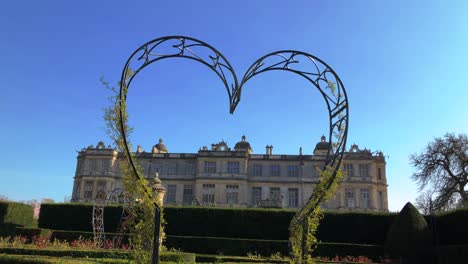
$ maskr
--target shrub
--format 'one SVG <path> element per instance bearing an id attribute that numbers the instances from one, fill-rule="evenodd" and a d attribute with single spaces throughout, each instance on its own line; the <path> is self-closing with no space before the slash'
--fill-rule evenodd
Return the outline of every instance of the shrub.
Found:
<path id="1" fill-rule="evenodd" d="M 291 210 L 277 209 L 244 209 L 197 207 L 165 207 L 164 217 L 166 221 L 165 234 L 179 236 L 196 236 L 275 240 L 287 240 L 289 236 L 289 223 L 295 212 Z M 331 212 L 326 211 L 317 232 L 318 240 L 328 242 L 375 244 L 383 244 L 388 230 L 396 214 L 387 213 Z M 92 232 L 92 204 L 42 204 L 40 214 L 39 227 L 48 229 L 81 231 Z M 104 212 L 105 232 L 115 232 L 122 211 L 121 207 L 111 206 L 105 208 Z"/>
<path id="2" fill-rule="evenodd" d="M 17 225 L 8 223 L 1 224 L 0 222 L 0 237 L 14 236 L 15 234 L 16 229 Z"/>
<path id="3" fill-rule="evenodd" d="M 214 255 L 202 254 L 197 254 L 196 257 L 196 262 L 199 263 L 227 263 L 225 262 L 231 263 L 236 262 L 257 263 L 284 263 L 288 261 L 286 259 L 282 259 L 260 258 L 253 258 L 249 257 L 231 256 Z"/>
<path id="4" fill-rule="evenodd" d="M 337 256 L 344 257 L 348 256 L 351 257 L 356 257 L 365 256 L 375 261 L 379 261 L 381 256 L 383 256 L 384 250 L 383 245 L 372 245 L 360 244 L 338 243 L 319 243 L 317 248 L 314 253 L 314 256 L 333 258 Z"/>
<path id="5" fill-rule="evenodd" d="M 443 245 L 468 244 L 468 228 L 466 228 L 466 223 L 468 223 L 468 208 L 464 208 L 438 214 L 436 215 L 435 219 L 436 235 L 439 240 L 438 242 Z"/>
<path id="6" fill-rule="evenodd" d="M 31 239 L 34 237 L 50 237 L 52 233 L 52 231 L 47 229 L 35 228 L 31 228 L 17 227 L 15 231 L 15 236 L 23 236 L 29 238 L 27 239 Z"/>
<path id="7" fill-rule="evenodd" d="M 385 254 L 393 258 L 402 258 L 407 260 L 411 263 L 429 263 L 427 259 L 430 259 L 430 249 L 432 244 L 431 235 L 426 220 L 412 204 L 408 202 L 401 211 L 390 228 L 385 245 Z"/>
<path id="8" fill-rule="evenodd" d="M 466 262 L 468 258 L 468 244 L 463 244 L 465 245 L 455 245 L 443 246 L 439 247 L 438 251 L 439 257 L 439 263 L 445 264 L 460 263 L 466 263 Z"/>
<path id="9" fill-rule="evenodd" d="M 20 226 L 29 227 L 33 227 L 35 223 L 33 216 L 34 212 L 32 207 L 33 206 L 15 202 L 6 202 L 0 201 L 0 224 L 12 224 Z"/>
<path id="10" fill-rule="evenodd" d="M 40 256 L 63 257 L 84 258 L 111 259 L 117 261 L 119 260 L 128 259 L 129 254 L 128 252 L 112 250 L 60 250 L 44 249 L 22 248 L 0 248 L 0 256 L 4 254 L 36 256 L 34 257 Z M 182 252 L 162 252 L 160 255 L 160 260 L 163 261 L 181 263 L 195 263 L 195 254 Z M 23 262 L 26 263 L 43 263 L 41 262 Z M 6 262 L 0 262 L 1 264 Z M 19 263 L 24 263 L 22 262 L 16 262 Z M 48 262 L 42 262 L 45 263 L 50 263 Z M 107 262 L 110 263 L 115 263 L 113 262 Z"/>
<path id="11" fill-rule="evenodd" d="M 207 254 L 218 254 L 240 256 L 244 256 L 250 253 L 255 252 L 264 256 L 269 256 L 277 252 L 284 254 L 288 254 L 288 241 L 284 240 L 265 240 L 243 239 L 212 237 L 175 236 L 170 236 L 168 235 L 164 244 L 167 248 L 171 248 L 189 252 Z"/>
<path id="12" fill-rule="evenodd" d="M 61 257 L 86 258 L 103 258 L 128 259 L 128 252 L 119 250 L 83 250 L 71 249 L 69 250 L 45 249 L 27 248 L 11 247 L 6 248 L 0 248 L 0 254 L 28 255 L 46 256 Z"/>

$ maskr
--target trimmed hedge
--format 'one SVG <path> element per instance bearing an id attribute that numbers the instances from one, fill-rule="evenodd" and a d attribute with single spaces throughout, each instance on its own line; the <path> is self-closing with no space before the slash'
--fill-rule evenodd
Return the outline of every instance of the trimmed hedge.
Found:
<path id="1" fill-rule="evenodd" d="M 435 219 L 436 231 L 436 236 L 440 245 L 457 245 L 468 244 L 468 228 L 466 228 L 468 221 L 468 208 L 459 209 L 451 211 L 436 215 Z M 428 222 L 430 225 L 430 218 L 428 218 Z"/>
<path id="2" fill-rule="evenodd" d="M 32 227 L 36 224 L 33 218 L 34 210 L 32 206 L 21 203 L 13 202 L 6 202 L 0 201 L 0 224 L 12 224 L 20 226 L 28 227 Z"/>
<path id="3" fill-rule="evenodd" d="M 16 231 L 16 229 L 17 225 L 13 224 L 6 223 L 4 224 L 0 224 L 0 237 L 13 236 L 15 235 Z"/>
<path id="4" fill-rule="evenodd" d="M 129 254 L 127 251 L 113 250 L 79 250 L 75 249 L 71 250 L 61 250 L 45 249 L 23 248 L 0 248 L 0 254 L 23 255 L 45 256 L 58 257 L 88 258 L 105 259 L 129 259 Z M 190 253 L 178 252 L 162 252 L 160 255 L 160 260 L 162 261 L 182 263 L 195 263 L 195 254 Z"/>
<path id="5" fill-rule="evenodd" d="M 9 247 L 5 248 L 0 248 L 0 254 L 26 255 L 48 256 L 59 257 L 87 258 L 101 258 L 124 259 L 128 259 L 128 252 L 119 250 L 80 250 L 76 249 L 64 250 L 44 249 L 28 248 L 18 248 Z"/>
<path id="6" fill-rule="evenodd" d="M 165 231 L 167 235 L 181 236 L 218 237 L 275 240 L 287 240 L 289 236 L 289 223 L 296 211 L 280 209 L 244 209 L 197 207 L 164 207 L 164 217 L 166 222 Z M 325 216 L 320 225 L 317 234 L 320 241 L 331 242 L 373 244 L 384 244 L 386 233 L 396 214 L 385 213 L 325 212 Z M 40 214 L 39 227 L 48 229 L 81 231 L 92 232 L 92 204 L 42 204 Z M 105 232 L 115 232 L 117 226 L 120 219 L 121 207 L 111 206 L 105 208 L 104 212 Z"/>
<path id="7" fill-rule="evenodd" d="M 182 236 L 170 236 L 168 235 L 164 244 L 167 248 L 171 248 L 189 252 L 205 254 L 218 254 L 238 256 L 245 256 L 249 253 L 256 253 L 266 257 L 279 252 L 283 255 L 288 255 L 288 241 L 280 240 L 265 240 L 243 239 L 239 239 L 215 237 L 204 237 Z"/>
<path id="8" fill-rule="evenodd" d="M 319 243 L 316 249 L 313 254 L 315 256 L 325 257 L 346 256 L 352 256 L 354 257 L 365 256 L 375 261 L 379 261 L 381 256 L 383 256 L 384 251 L 384 247 L 381 245 L 352 244 L 346 243 Z"/>
<path id="9" fill-rule="evenodd" d="M 235 256 L 210 255 L 204 254 L 197 254 L 196 257 L 196 263 L 224 263 L 229 262 L 229 263 L 233 262 L 237 263 L 241 262 L 256 263 L 289 263 L 288 259 L 284 259 L 258 258 L 245 257 Z"/>
<path id="10" fill-rule="evenodd" d="M 288 241 L 282 240 L 265 240 L 243 239 L 237 239 L 213 237 L 193 237 L 171 236 L 167 236 L 165 243 L 166 247 L 199 254 L 222 254 L 236 256 L 245 256 L 249 254 L 258 254 L 262 256 L 270 256 L 279 253 L 282 255 L 289 255 Z M 314 256 L 328 257 L 343 256 L 366 256 L 374 260 L 378 260 L 383 254 L 383 245 L 369 245 L 341 243 L 320 243 L 314 252 Z"/>
<path id="11" fill-rule="evenodd" d="M 429 263 L 430 260 L 433 259 L 431 255 L 433 251 L 432 248 L 431 234 L 426 221 L 416 208 L 409 201 L 403 208 L 389 230 L 385 244 L 385 255 L 394 258 L 403 259 L 408 263 Z"/>
<path id="12" fill-rule="evenodd" d="M 275 240 L 287 240 L 289 235 L 288 224 L 296 211 L 281 209 L 244 209 L 201 207 L 164 207 L 164 217 L 166 221 L 165 231 L 167 235 L 179 236 L 218 237 Z M 396 213 L 358 212 L 346 212 L 326 211 L 323 219 L 320 223 L 317 233 L 318 240 L 323 242 L 369 244 L 384 244 L 388 230 L 396 217 Z M 42 204 L 40 214 L 39 227 L 48 229 L 92 232 L 92 204 Z M 436 215 L 435 222 L 440 244 L 468 244 L 468 229 L 463 228 L 468 219 L 468 209 L 460 209 L 454 211 Z M 107 206 L 104 211 L 105 232 L 114 233 L 120 220 L 122 208 L 118 206 Z"/>
<path id="13" fill-rule="evenodd" d="M 13 235 L 18 236 L 22 236 L 26 237 L 30 239 L 35 236 L 38 237 L 46 237 L 51 235 L 52 233 L 52 231 L 47 229 L 33 228 L 16 227 L 15 234 Z"/>
<path id="14" fill-rule="evenodd" d="M 442 246 L 438 248 L 439 260 L 438 264 L 439 263 L 444 264 L 465 263 L 467 262 L 468 258 L 468 244 L 463 244 L 465 245 L 456 245 Z"/>
<path id="15" fill-rule="evenodd" d="M 57 204 L 42 204 L 39 216 L 38 226 L 41 228 L 57 230 L 83 231 L 92 232 L 92 220 L 93 204 L 79 204 L 67 203 Z M 118 227 L 122 212 L 122 207 L 118 206 L 106 206 L 104 210 L 104 219 L 106 232 L 115 232 Z"/>

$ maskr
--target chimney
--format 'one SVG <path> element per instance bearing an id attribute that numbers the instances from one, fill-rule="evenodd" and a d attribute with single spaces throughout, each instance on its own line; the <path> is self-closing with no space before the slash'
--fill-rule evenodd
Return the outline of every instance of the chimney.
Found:
<path id="1" fill-rule="evenodd" d="M 266 155 L 270 155 L 269 146 L 270 145 L 266 145 Z"/>
<path id="2" fill-rule="evenodd" d="M 272 155 L 272 151 L 273 147 L 271 144 L 269 147 L 269 155 Z"/>

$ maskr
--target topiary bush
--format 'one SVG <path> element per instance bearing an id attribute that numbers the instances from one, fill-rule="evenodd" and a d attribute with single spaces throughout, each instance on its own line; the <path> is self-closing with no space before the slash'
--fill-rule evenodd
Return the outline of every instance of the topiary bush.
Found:
<path id="1" fill-rule="evenodd" d="M 401 258 L 406 263 L 410 263 L 414 264 L 421 263 L 429 263 L 432 259 L 431 255 L 432 237 L 426 221 L 416 208 L 409 202 L 403 207 L 403 208 L 393 223 L 388 232 L 385 244 L 385 255 L 391 258 Z"/>

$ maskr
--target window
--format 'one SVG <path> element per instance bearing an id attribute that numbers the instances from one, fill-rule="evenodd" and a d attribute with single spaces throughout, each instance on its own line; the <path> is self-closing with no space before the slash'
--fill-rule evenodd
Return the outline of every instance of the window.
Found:
<path id="1" fill-rule="evenodd" d="M 184 175 L 192 175 L 193 173 L 193 164 L 187 163 L 189 164 L 185 164 L 184 169 Z"/>
<path id="2" fill-rule="evenodd" d="M 347 176 L 352 177 L 354 176 L 354 171 L 353 164 L 347 163 L 345 163 L 344 166 L 344 170 Z"/>
<path id="3" fill-rule="evenodd" d="M 360 207 L 365 209 L 369 208 L 370 199 L 369 194 L 369 189 L 360 189 Z"/>
<path id="4" fill-rule="evenodd" d="M 215 185 L 213 184 L 203 184 L 202 189 L 203 193 L 202 196 L 202 200 L 204 204 L 214 204 L 215 200 Z"/>
<path id="5" fill-rule="evenodd" d="M 82 159 L 78 159 L 77 165 L 76 169 L 75 174 L 80 174 L 80 173 L 82 170 Z"/>
<path id="6" fill-rule="evenodd" d="M 261 199 L 262 191 L 261 187 L 252 187 L 252 206 L 256 206 L 260 203 Z"/>
<path id="7" fill-rule="evenodd" d="M 174 184 L 170 184 L 168 185 L 167 186 L 167 192 L 165 196 L 166 198 L 166 202 L 169 203 L 176 203 L 176 192 L 177 186 Z"/>
<path id="8" fill-rule="evenodd" d="M 288 207 L 292 207 L 293 208 L 298 207 L 298 189 L 296 188 L 288 188 Z"/>
<path id="9" fill-rule="evenodd" d="M 347 189 L 349 188 L 345 189 L 345 197 L 346 207 L 350 208 L 354 208 L 355 206 L 354 194 L 354 190 L 352 189 Z"/>
<path id="10" fill-rule="evenodd" d="M 92 198 L 93 190 L 93 182 L 91 181 L 85 181 L 85 185 L 84 198 L 86 199 L 90 199 Z"/>
<path id="11" fill-rule="evenodd" d="M 189 184 L 190 185 L 184 185 L 183 194 L 183 204 L 191 204 L 193 199 L 193 186 Z"/>
<path id="12" fill-rule="evenodd" d="M 296 165 L 289 165 L 288 168 L 288 177 L 298 177 L 298 173 L 299 169 L 298 171 L 298 166 Z"/>
<path id="13" fill-rule="evenodd" d="M 103 159 L 102 161 L 103 171 L 106 172 L 110 171 L 111 163 L 111 161 L 107 159 Z"/>
<path id="14" fill-rule="evenodd" d="M 376 169 L 379 171 L 377 171 L 378 173 L 378 180 L 381 180 L 382 179 L 381 168 Z"/>
<path id="15" fill-rule="evenodd" d="M 263 174 L 263 166 L 258 164 L 254 164 L 253 167 L 252 173 L 253 171 L 253 176 L 262 176 Z"/>
<path id="16" fill-rule="evenodd" d="M 204 172 L 207 173 L 216 173 L 216 162 L 213 162 L 205 161 L 204 168 Z"/>
<path id="17" fill-rule="evenodd" d="M 227 172 L 230 173 L 239 173 L 240 171 L 240 166 L 239 162 L 228 162 L 227 165 Z"/>
<path id="18" fill-rule="evenodd" d="M 367 164 L 359 164 L 359 173 L 361 177 L 368 177 L 368 175 L 369 165 Z"/>
<path id="19" fill-rule="evenodd" d="M 280 200 L 280 188 L 278 187 L 271 187 L 270 190 L 270 194 L 269 198 L 272 200 Z"/>
<path id="20" fill-rule="evenodd" d="M 153 164 L 151 161 L 147 163 L 146 172 L 147 177 L 151 178 L 154 177 L 153 169 L 154 167 L 153 168 Z"/>
<path id="21" fill-rule="evenodd" d="M 74 199 L 79 199 L 80 197 L 81 186 L 81 182 L 79 181 L 78 181 L 74 184 L 76 184 L 75 186 Z"/>
<path id="22" fill-rule="evenodd" d="M 227 198 L 226 200 L 228 204 L 236 204 L 238 203 L 238 199 L 239 187 L 238 185 L 226 185 L 226 192 Z"/>
<path id="23" fill-rule="evenodd" d="M 177 164 L 173 163 L 169 164 L 167 164 L 167 175 L 176 175 L 177 173 Z"/>
<path id="24" fill-rule="evenodd" d="M 383 209 L 383 195 L 382 191 L 379 191 L 379 199 L 378 201 L 379 205 L 379 209 Z"/>
<path id="25" fill-rule="evenodd" d="M 271 172 L 271 176 L 276 177 L 280 176 L 280 165 L 271 165 L 270 168 Z"/>
<path id="26" fill-rule="evenodd" d="M 106 182 L 104 181 L 98 181 L 97 186 L 97 191 L 98 193 L 102 191 L 104 191 L 105 193 L 106 189 Z"/>

